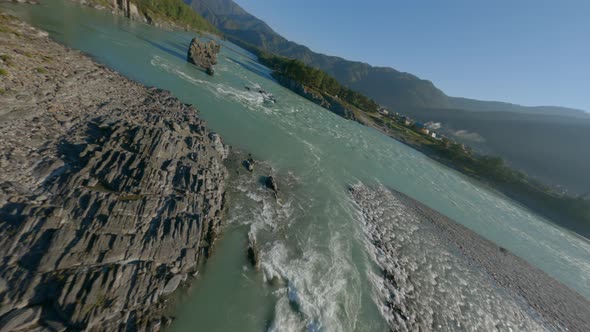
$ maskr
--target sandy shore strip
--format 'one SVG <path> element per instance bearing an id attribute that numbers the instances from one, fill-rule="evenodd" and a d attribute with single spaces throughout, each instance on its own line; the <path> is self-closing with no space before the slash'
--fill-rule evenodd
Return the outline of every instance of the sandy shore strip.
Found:
<path id="1" fill-rule="evenodd" d="M 358 183 L 350 188 L 353 199 L 361 209 L 364 231 L 369 249 L 381 273 L 374 278 L 377 299 L 393 330 L 413 330 L 417 328 L 444 330 L 461 330 L 475 323 L 475 330 L 529 330 L 590 331 L 590 301 L 527 262 L 423 204 L 399 192 L 379 186 L 370 188 Z"/>

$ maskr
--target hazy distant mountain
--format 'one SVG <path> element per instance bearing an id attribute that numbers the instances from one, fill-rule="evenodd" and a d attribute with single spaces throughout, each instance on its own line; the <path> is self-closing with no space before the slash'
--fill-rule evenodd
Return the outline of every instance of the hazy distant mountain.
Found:
<path id="1" fill-rule="evenodd" d="M 448 97 L 430 81 L 421 79 L 411 74 L 398 71 L 394 69 L 385 67 L 374 67 L 368 64 L 313 52 L 307 47 L 288 40 L 277 33 L 263 21 L 250 14 L 232 0 L 184 0 L 194 9 L 229 37 L 248 43 L 273 53 L 302 60 L 307 64 L 321 69 L 337 79 L 340 83 L 366 95 L 372 98 L 379 103 L 392 109 L 402 111 L 404 107 L 411 106 L 419 107 L 464 109 L 478 111 L 496 111 L 505 112 L 556 114 L 574 116 L 588 116 L 580 110 L 558 107 L 526 107 L 509 103 L 482 101 L 462 98 Z"/>
<path id="2" fill-rule="evenodd" d="M 590 117 L 579 117 L 550 114 L 538 114 L 510 112 L 492 112 L 482 111 L 478 112 L 452 109 L 407 108 L 406 112 L 420 122 L 433 121 L 443 124 L 438 132 L 453 138 L 477 150 L 488 154 L 501 156 L 513 166 L 551 185 L 559 185 L 574 194 L 590 193 L 590 177 L 587 172 L 590 168 L 590 154 L 586 152 L 588 142 L 590 142 Z"/>
<path id="3" fill-rule="evenodd" d="M 564 115 L 574 117 L 579 117 L 590 118 L 590 114 L 582 110 L 556 106 L 524 106 L 510 103 L 493 101 L 483 101 L 465 98 L 455 97 L 449 97 L 449 107 L 455 109 L 459 109 L 490 112 L 504 112 L 525 113 L 551 115 Z"/>

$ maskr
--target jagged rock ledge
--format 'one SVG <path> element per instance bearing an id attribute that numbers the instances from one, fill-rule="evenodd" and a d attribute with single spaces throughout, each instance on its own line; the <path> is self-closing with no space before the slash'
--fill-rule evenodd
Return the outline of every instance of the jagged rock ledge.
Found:
<path id="1" fill-rule="evenodd" d="M 34 29 L 14 18 L 0 14 L 0 66 L 2 73 L 0 84 L 0 224 L 0 330 L 14 331 L 35 329 L 51 331 L 78 330 L 159 330 L 167 320 L 161 313 L 169 295 L 195 272 L 200 260 L 209 255 L 221 223 L 227 171 L 222 163 L 229 151 L 218 135 L 209 132 L 193 107 L 182 103 L 167 92 L 137 84 L 98 64 L 82 54 L 51 41 L 44 32 Z"/>

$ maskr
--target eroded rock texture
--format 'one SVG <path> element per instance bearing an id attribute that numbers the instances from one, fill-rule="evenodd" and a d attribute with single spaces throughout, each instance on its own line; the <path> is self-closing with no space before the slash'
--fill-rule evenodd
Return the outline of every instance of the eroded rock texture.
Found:
<path id="1" fill-rule="evenodd" d="M 193 38 L 189 47 L 187 54 L 187 60 L 192 63 L 200 67 L 206 71 L 209 75 L 213 75 L 214 71 L 213 67 L 217 62 L 217 55 L 220 51 L 220 45 L 213 40 L 209 41 L 208 43 L 201 41 L 197 38 Z"/>
<path id="2" fill-rule="evenodd" d="M 7 72 L 0 85 L 0 189 L 0 330 L 14 331 L 34 329 L 52 331 L 87 329 L 92 330 L 158 330 L 165 321 L 159 313 L 170 294 L 195 271 L 198 261 L 207 256 L 220 226 L 226 171 L 222 163 L 228 152 L 220 137 L 208 131 L 193 107 L 181 103 L 165 91 L 145 88 L 99 65 L 77 52 L 69 50 L 51 41 L 44 34 L 3 15 L 0 23 L 15 33 L 0 33 L 0 51 L 10 63 L 3 64 Z"/>

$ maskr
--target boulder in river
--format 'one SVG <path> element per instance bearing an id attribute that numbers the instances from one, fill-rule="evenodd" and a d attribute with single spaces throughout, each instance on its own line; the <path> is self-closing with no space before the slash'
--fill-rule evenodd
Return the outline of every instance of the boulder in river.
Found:
<path id="1" fill-rule="evenodd" d="M 220 51 L 220 45 L 213 40 L 209 41 L 208 43 L 201 41 L 197 38 L 193 38 L 189 47 L 187 55 L 187 61 L 196 65 L 200 67 L 205 70 L 211 77 L 214 73 L 213 65 L 217 64 L 217 55 Z"/>
<path id="2" fill-rule="evenodd" d="M 253 235 L 249 235 L 248 247 L 247 251 L 248 259 L 252 265 L 254 267 L 258 270 L 260 268 L 259 251 L 255 237 Z"/>
<path id="3" fill-rule="evenodd" d="M 266 187 L 274 192 L 275 196 L 277 196 L 279 191 L 278 186 L 275 180 L 272 176 L 268 176 L 265 181 L 265 185 Z"/>
<path id="4" fill-rule="evenodd" d="M 276 102 L 276 98 L 269 92 L 263 89 L 259 84 L 255 84 L 253 87 L 247 86 L 245 86 L 246 90 L 253 92 L 258 92 L 263 98 L 265 102 L 277 103 Z"/>
<path id="5" fill-rule="evenodd" d="M 255 161 L 254 160 L 251 156 L 250 154 L 248 158 L 249 159 L 244 160 L 242 164 L 249 172 L 253 172 L 254 168 Z"/>

